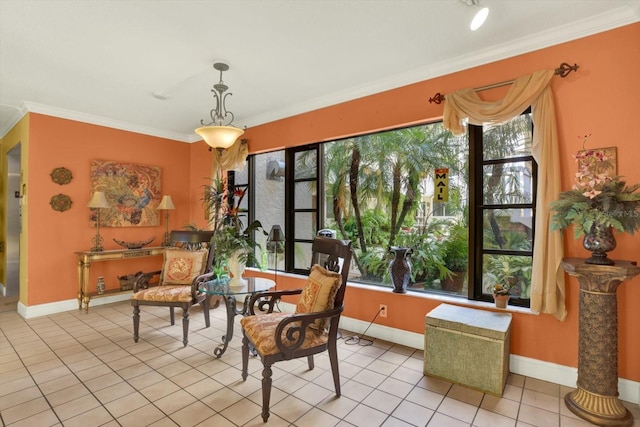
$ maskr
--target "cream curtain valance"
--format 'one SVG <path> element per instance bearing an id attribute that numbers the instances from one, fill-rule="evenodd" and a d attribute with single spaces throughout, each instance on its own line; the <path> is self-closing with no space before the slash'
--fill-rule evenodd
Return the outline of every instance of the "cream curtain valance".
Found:
<path id="1" fill-rule="evenodd" d="M 244 167 L 248 153 L 248 141 L 245 139 L 239 139 L 231 146 L 225 150 L 212 149 L 212 164 L 211 175 L 212 179 L 221 178 L 222 171 L 236 169 L 240 169 Z"/>
<path id="2" fill-rule="evenodd" d="M 562 232 L 558 231 L 550 231 L 550 203 L 557 198 L 560 191 L 560 165 L 554 104 L 550 83 L 554 70 L 541 70 L 530 75 L 516 79 L 502 100 L 491 102 L 482 101 L 474 89 L 464 89 L 446 95 L 444 106 L 444 127 L 459 135 L 465 132 L 464 120 L 476 125 L 487 123 L 497 124 L 506 122 L 517 116 L 531 105 L 532 117 L 535 128 L 533 135 L 532 154 L 538 165 L 534 248 L 531 293 L 531 310 L 538 312 L 552 314 L 562 321 L 566 316 L 564 274 L 560 267 L 563 256 Z"/>

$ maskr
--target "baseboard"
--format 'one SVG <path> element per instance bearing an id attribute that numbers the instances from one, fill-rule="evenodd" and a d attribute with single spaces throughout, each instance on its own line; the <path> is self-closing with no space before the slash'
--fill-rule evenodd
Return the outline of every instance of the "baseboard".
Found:
<path id="1" fill-rule="evenodd" d="M 577 368 L 552 363 L 517 355 L 510 355 L 510 372 L 575 388 L 577 380 Z M 388 327 L 342 316 L 339 327 L 361 335 L 366 329 L 366 336 L 375 338 L 418 349 L 424 349 L 424 335 Z M 618 387 L 620 399 L 640 405 L 640 382 L 619 378 Z"/>
<path id="2" fill-rule="evenodd" d="M 577 379 L 577 368 L 552 363 L 516 355 L 510 355 L 510 372 L 575 388 Z M 424 334 L 406 331 L 343 316 L 340 321 L 340 328 L 360 334 L 416 349 L 424 349 Z M 26 319 L 78 309 L 77 299 L 69 300 L 26 307 L 22 303 L 18 303 L 18 313 Z M 619 378 L 618 385 L 620 399 L 640 405 L 640 382 Z M 120 294 L 91 300 L 90 307 L 126 300 L 130 298 L 130 294 Z M 284 312 L 295 312 L 295 305 L 281 302 L 278 307 Z"/>
<path id="3" fill-rule="evenodd" d="M 68 300 L 29 306 L 25 306 L 20 303 L 18 305 L 18 313 L 25 318 L 28 319 L 46 315 L 50 315 L 66 311 L 78 310 L 78 302 L 77 298 L 72 300 Z M 127 294 L 117 294 L 115 295 L 91 299 L 89 307 L 90 307 L 128 300 L 131 298 L 131 294 L 125 293 Z"/>

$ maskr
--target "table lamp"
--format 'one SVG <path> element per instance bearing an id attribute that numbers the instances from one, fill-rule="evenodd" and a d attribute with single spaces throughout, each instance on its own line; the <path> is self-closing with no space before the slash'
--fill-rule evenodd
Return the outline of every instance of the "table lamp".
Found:
<path id="1" fill-rule="evenodd" d="M 111 207 L 110 206 L 103 191 L 95 191 L 92 197 L 88 204 L 89 208 L 97 209 L 96 234 L 92 239 L 93 245 L 90 252 L 100 252 L 104 250 L 104 248 L 102 245 L 104 239 L 100 236 L 101 210 L 102 209 Z"/>
<path id="2" fill-rule="evenodd" d="M 169 210 L 174 210 L 175 206 L 170 195 L 164 195 L 160 203 L 156 209 L 165 211 L 165 231 L 162 246 L 170 246 L 170 238 L 168 230 L 168 226 Z"/>

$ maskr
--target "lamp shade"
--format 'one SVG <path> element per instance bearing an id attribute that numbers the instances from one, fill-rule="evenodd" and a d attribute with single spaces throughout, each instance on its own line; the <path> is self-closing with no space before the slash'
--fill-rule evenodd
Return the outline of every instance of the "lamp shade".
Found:
<path id="1" fill-rule="evenodd" d="M 280 226 L 278 225 L 273 225 L 268 236 L 267 241 L 270 242 L 281 242 L 285 241 L 285 237 L 283 232 Z"/>
<path id="2" fill-rule="evenodd" d="M 93 208 L 109 208 L 110 206 L 108 202 L 104 193 L 105 192 L 97 191 L 95 192 L 94 192 L 92 197 L 88 204 L 88 207 Z"/>
<path id="3" fill-rule="evenodd" d="M 164 195 L 160 203 L 157 208 L 159 210 L 174 210 L 175 206 L 170 195 Z"/>
<path id="4" fill-rule="evenodd" d="M 238 138 L 244 133 L 244 130 L 231 126 L 204 126 L 199 128 L 195 129 L 196 133 L 203 138 L 206 143 L 213 148 L 220 148 L 225 149 L 233 145 Z"/>

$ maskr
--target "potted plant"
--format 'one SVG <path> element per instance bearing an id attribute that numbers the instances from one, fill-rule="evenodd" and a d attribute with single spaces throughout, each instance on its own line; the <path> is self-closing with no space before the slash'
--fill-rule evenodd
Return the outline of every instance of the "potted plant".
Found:
<path id="1" fill-rule="evenodd" d="M 461 222 L 456 222 L 451 226 L 448 237 L 445 237 L 441 244 L 441 256 L 445 266 L 448 271 L 443 272 L 440 277 L 442 290 L 449 292 L 460 292 L 464 284 L 468 267 L 468 228 Z"/>
<path id="2" fill-rule="evenodd" d="M 215 232 L 211 242 L 212 248 L 215 252 L 213 270 L 218 271 L 225 269 L 230 271 L 233 276 L 230 284 L 238 284 L 243 283 L 242 274 L 246 265 L 260 266 L 259 258 L 255 253 L 255 249 L 262 247 L 253 239 L 254 232 L 261 231 L 266 237 L 267 233 L 263 229 L 260 221 L 255 220 L 245 227 L 241 219 L 244 215 L 240 213 L 239 207 L 246 194 L 247 187 L 234 189 L 230 203 L 228 202 L 224 184 L 220 180 L 216 180 L 210 185 L 206 185 L 203 199 L 205 208 L 210 214 L 212 227 Z"/>
<path id="3" fill-rule="evenodd" d="M 508 301 L 510 297 L 510 293 L 511 289 L 515 286 L 515 281 L 509 281 L 505 283 L 496 283 L 491 287 L 491 291 L 493 295 L 496 308 L 506 308 Z"/>
<path id="4" fill-rule="evenodd" d="M 613 261 L 607 258 L 607 253 L 615 248 L 616 244 L 613 231 L 632 233 L 640 229 L 640 185 L 628 185 L 618 176 L 609 176 L 605 173 L 598 173 L 598 164 L 609 160 L 602 150 L 583 150 L 575 156 L 580 168 L 576 174 L 576 182 L 571 190 L 560 193 L 559 199 L 551 203 L 553 213 L 551 230 L 563 230 L 573 225 L 575 239 L 584 234 L 583 247 L 592 252 L 592 256 L 584 262 L 593 264 L 612 265 Z"/>

